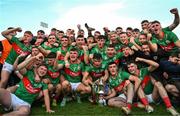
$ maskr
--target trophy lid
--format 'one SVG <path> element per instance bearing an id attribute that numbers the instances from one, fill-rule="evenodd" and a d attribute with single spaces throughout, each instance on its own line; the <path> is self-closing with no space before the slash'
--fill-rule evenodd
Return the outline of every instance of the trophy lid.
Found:
<path id="1" fill-rule="evenodd" d="M 104 91 L 101 90 L 97 93 L 100 94 L 104 94 Z"/>

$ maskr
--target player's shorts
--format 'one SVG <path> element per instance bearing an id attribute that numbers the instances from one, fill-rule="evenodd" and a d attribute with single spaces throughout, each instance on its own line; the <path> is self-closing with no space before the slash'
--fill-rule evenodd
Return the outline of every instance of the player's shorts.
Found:
<path id="1" fill-rule="evenodd" d="M 120 97 L 126 100 L 128 98 L 125 96 L 126 95 L 122 93 L 121 95 L 120 93 L 118 97 Z"/>
<path id="2" fill-rule="evenodd" d="M 146 95 L 146 97 L 149 103 L 154 103 L 154 101 L 152 97 L 152 94 L 148 94 L 150 95 Z"/>
<path id="3" fill-rule="evenodd" d="M 3 64 L 3 66 L 2 70 L 8 71 L 10 73 L 14 70 L 13 67 L 13 65 L 6 62 Z"/>
<path id="4" fill-rule="evenodd" d="M 18 107 L 22 106 L 26 106 L 30 108 L 32 106 L 30 104 L 17 97 L 17 96 L 11 93 L 10 92 L 11 98 L 11 104 L 9 108 L 4 108 L 4 110 L 8 111 L 12 110 L 11 109 L 15 111 L 15 109 L 16 111 Z"/>
<path id="5" fill-rule="evenodd" d="M 70 81 L 71 88 L 74 92 L 77 88 L 81 83 L 82 82 L 75 83 L 71 83 Z"/>

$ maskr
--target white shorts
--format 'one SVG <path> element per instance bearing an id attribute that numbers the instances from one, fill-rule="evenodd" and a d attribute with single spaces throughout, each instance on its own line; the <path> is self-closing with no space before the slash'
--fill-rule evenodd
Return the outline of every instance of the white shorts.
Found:
<path id="1" fill-rule="evenodd" d="M 146 97 L 149 103 L 154 103 L 154 101 L 152 97 L 152 94 L 148 94 L 150 95 L 146 95 Z"/>
<path id="2" fill-rule="evenodd" d="M 8 63 L 6 61 L 3 65 L 2 71 L 3 70 L 8 71 L 10 73 L 14 70 L 13 67 L 14 66 Z"/>
<path id="3" fill-rule="evenodd" d="M 19 98 L 15 95 L 11 93 L 11 104 L 10 108 L 13 108 L 11 109 L 16 110 L 17 107 L 22 106 L 26 106 L 30 107 L 32 106 L 28 103 Z"/>
<path id="4" fill-rule="evenodd" d="M 77 88 L 81 83 L 82 82 L 75 83 L 71 83 L 70 81 L 71 88 L 74 92 Z"/>
<path id="5" fill-rule="evenodd" d="M 122 95 L 121 93 L 118 97 L 124 98 L 126 101 L 127 97 L 125 96 L 126 95 L 122 93 Z"/>

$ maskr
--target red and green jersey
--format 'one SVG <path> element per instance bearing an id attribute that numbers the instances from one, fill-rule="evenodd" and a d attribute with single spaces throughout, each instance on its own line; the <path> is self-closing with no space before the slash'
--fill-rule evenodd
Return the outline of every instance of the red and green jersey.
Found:
<path id="1" fill-rule="evenodd" d="M 175 42 L 179 40 L 178 38 L 173 32 L 169 31 L 164 31 L 163 29 L 164 34 L 164 38 L 162 39 L 158 39 L 154 36 L 153 35 L 152 42 L 152 43 L 156 43 L 164 50 L 168 52 L 172 52 L 177 50 L 179 48 L 175 46 Z"/>
<path id="2" fill-rule="evenodd" d="M 103 61 L 104 61 L 108 64 L 111 62 L 115 62 L 118 66 L 120 62 L 120 60 L 124 55 L 125 54 L 121 52 L 117 52 L 119 53 L 115 54 L 115 56 L 111 58 L 106 55 L 103 56 Z"/>
<path id="3" fill-rule="evenodd" d="M 70 64 L 69 68 L 66 68 L 66 66 L 62 72 L 66 79 L 67 80 L 70 82 L 75 83 L 81 82 L 82 78 L 82 72 L 84 72 L 84 66 L 83 62 L 81 62 L 77 64 Z"/>
<path id="4" fill-rule="evenodd" d="M 54 85 L 56 85 L 60 83 L 60 71 L 58 70 L 53 69 L 53 66 L 48 66 L 48 68 L 47 75 L 45 77 L 50 79 L 51 83 Z"/>
<path id="5" fill-rule="evenodd" d="M 38 96 L 41 90 L 45 90 L 49 88 L 48 87 L 47 84 L 46 84 L 42 82 L 35 82 L 35 78 L 34 80 L 35 75 L 33 71 L 31 70 L 27 72 L 22 80 L 20 81 L 19 86 L 16 90 L 15 93 L 16 96 L 21 99 L 29 103 L 30 104 L 32 104 L 36 99 Z"/>
<path id="6" fill-rule="evenodd" d="M 124 71 L 119 71 L 116 77 L 114 77 L 110 76 L 108 80 L 111 90 L 113 88 L 118 92 L 120 92 L 122 90 L 122 86 L 123 87 L 125 83 L 123 83 L 127 80 L 129 80 L 130 74 Z M 117 89 L 117 88 L 121 88 L 121 89 Z"/>
<path id="7" fill-rule="evenodd" d="M 10 41 L 12 44 L 12 48 L 7 58 L 6 57 L 6 62 L 13 65 L 16 59 L 19 55 L 23 53 L 23 54 L 27 54 L 27 55 L 31 53 L 31 46 L 28 47 L 24 45 L 24 44 L 19 41 L 19 39 L 13 36 L 11 40 Z"/>
<path id="8" fill-rule="evenodd" d="M 148 68 L 148 67 L 144 68 L 141 68 L 139 74 L 138 78 L 139 77 L 142 81 L 141 84 L 143 89 L 144 89 L 145 94 L 151 94 L 153 90 L 153 86 L 151 82 L 151 80 L 149 76 L 150 71 L 149 73 Z"/>
<path id="9" fill-rule="evenodd" d="M 92 77 L 93 81 L 95 81 L 101 77 L 105 75 L 105 71 L 107 68 L 107 64 L 104 62 L 101 63 L 103 64 L 99 67 L 95 67 L 91 64 L 85 67 L 85 71 L 88 72 L 89 72 L 90 76 Z"/>

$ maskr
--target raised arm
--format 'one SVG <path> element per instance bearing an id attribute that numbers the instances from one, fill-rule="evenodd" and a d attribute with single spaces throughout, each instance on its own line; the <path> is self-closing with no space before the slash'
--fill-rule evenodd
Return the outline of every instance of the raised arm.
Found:
<path id="1" fill-rule="evenodd" d="M 56 60 L 55 58 L 54 67 L 53 68 L 57 70 L 58 70 L 62 69 L 64 65 L 62 64 L 58 64 L 58 58 L 61 54 L 61 52 L 59 51 L 57 51 Z"/>
<path id="2" fill-rule="evenodd" d="M 159 66 L 159 64 L 151 60 L 146 59 L 137 57 L 137 58 L 134 60 L 138 62 L 138 61 L 147 63 L 149 65 L 148 70 L 150 72 L 151 72 L 158 68 Z"/>
<path id="3" fill-rule="evenodd" d="M 38 49 L 45 55 L 43 56 L 47 56 L 51 51 L 50 50 L 46 50 L 41 46 L 38 47 Z"/>
<path id="4" fill-rule="evenodd" d="M 89 64 L 89 54 L 88 47 L 87 46 L 83 46 L 84 56 L 84 60 L 85 64 Z"/>
<path id="5" fill-rule="evenodd" d="M 9 40 L 11 40 L 12 39 L 12 35 L 9 34 L 15 31 L 20 32 L 23 30 L 19 27 L 18 28 L 8 29 L 0 33 L 3 35 L 3 36 Z"/>
<path id="6" fill-rule="evenodd" d="M 174 8 L 169 11 L 173 14 L 174 14 L 174 20 L 172 24 L 168 26 L 171 31 L 175 29 L 179 24 L 180 23 L 180 19 L 179 15 L 178 10 L 177 8 Z"/>
<path id="7" fill-rule="evenodd" d="M 28 66 L 26 65 L 33 61 L 37 61 L 35 60 L 40 59 L 43 57 L 42 53 L 40 53 L 36 56 L 34 56 L 24 60 L 24 61 L 17 66 L 17 70 L 20 70 L 26 66 Z"/>

